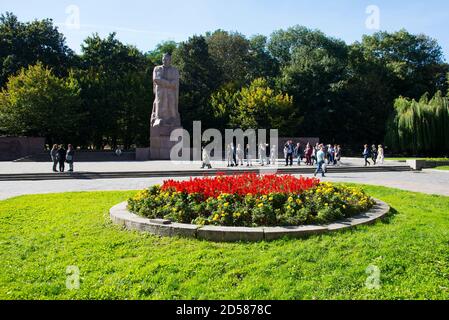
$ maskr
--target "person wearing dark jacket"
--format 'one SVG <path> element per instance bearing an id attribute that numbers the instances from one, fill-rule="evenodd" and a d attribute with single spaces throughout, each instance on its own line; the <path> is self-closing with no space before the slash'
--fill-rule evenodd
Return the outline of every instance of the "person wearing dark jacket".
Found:
<path id="1" fill-rule="evenodd" d="M 285 144 L 286 154 L 286 166 L 293 166 L 293 157 L 295 148 L 292 141 L 288 141 L 286 145 Z"/>
<path id="2" fill-rule="evenodd" d="M 375 166 L 377 164 L 378 150 L 376 146 L 377 145 L 372 145 L 371 152 L 371 158 Z"/>
<path id="3" fill-rule="evenodd" d="M 63 145 L 61 145 L 58 150 L 58 156 L 59 166 L 59 170 L 60 172 L 64 172 L 65 170 L 66 152 Z"/>
<path id="4" fill-rule="evenodd" d="M 371 164 L 368 159 L 370 158 L 370 150 L 367 144 L 366 146 L 365 144 L 364 148 L 363 155 L 365 162 L 365 167 L 369 165 L 371 165 Z"/>
<path id="5" fill-rule="evenodd" d="M 300 165 L 302 160 L 303 160 L 304 154 L 304 150 L 301 144 L 302 143 L 298 143 L 295 149 L 295 155 L 297 159 L 297 164 Z"/>
<path id="6" fill-rule="evenodd" d="M 66 161 L 69 165 L 69 172 L 73 172 L 74 170 L 74 159 L 75 151 L 72 145 L 70 144 L 69 143 L 68 148 L 66 155 Z"/>

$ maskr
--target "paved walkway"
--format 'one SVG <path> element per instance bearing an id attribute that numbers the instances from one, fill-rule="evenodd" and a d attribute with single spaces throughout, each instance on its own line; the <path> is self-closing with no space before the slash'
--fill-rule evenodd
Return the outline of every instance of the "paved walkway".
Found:
<path id="1" fill-rule="evenodd" d="M 170 171 L 197 170 L 201 167 L 201 163 L 197 162 L 185 162 L 163 161 L 150 161 L 148 162 L 85 162 L 75 163 L 75 168 L 76 172 L 94 172 L 98 173 L 107 172 L 131 172 L 154 171 L 161 171 L 159 172 Z M 0 162 L 0 174 L 21 174 L 44 173 L 52 173 L 52 163 L 32 162 Z M 342 164 L 346 167 L 359 167 L 364 165 L 364 160 L 357 158 L 342 158 Z M 215 169 L 226 169 L 226 162 L 213 162 L 212 164 Z M 386 161 L 384 166 L 398 166 L 405 165 L 405 162 Z M 286 163 L 279 159 L 279 167 Z"/>
<path id="2" fill-rule="evenodd" d="M 85 180 L 29 181 L 10 181 L 0 182 L 0 200 L 21 195 L 30 194 L 55 193 L 66 192 L 89 191 L 130 190 L 138 190 L 146 188 L 153 184 L 159 183 L 168 178 L 146 178 L 144 179 L 124 179 L 102 180 Z M 393 172 L 359 173 L 340 173 L 330 175 L 322 181 L 343 182 L 350 182 L 383 186 L 424 193 L 449 196 L 449 174 L 445 172 L 437 172 L 433 170 L 426 170 L 422 172 Z"/>

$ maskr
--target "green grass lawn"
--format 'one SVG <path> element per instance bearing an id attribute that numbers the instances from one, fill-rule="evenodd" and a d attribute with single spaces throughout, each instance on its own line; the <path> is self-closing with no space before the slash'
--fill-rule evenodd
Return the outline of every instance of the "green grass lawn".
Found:
<path id="1" fill-rule="evenodd" d="M 127 199 L 135 192 L 103 192 L 24 196 L 0 202 L 0 299 L 449 299 L 449 197 L 424 195 L 380 187 L 364 187 L 368 193 L 389 203 L 394 211 L 386 221 L 340 233 L 311 237 L 305 240 L 283 240 L 266 243 L 219 244 L 196 240 L 160 238 L 147 234 L 125 231 L 111 223 L 108 216 L 108 208 Z M 364 286 L 367 278 L 366 268 L 373 264 L 381 270 L 381 289 L 371 290 Z M 66 267 L 74 265 L 81 271 L 81 287 L 71 291 L 66 288 Z"/>
<path id="2" fill-rule="evenodd" d="M 449 170 L 449 166 L 441 166 L 434 169 L 448 171 Z"/>

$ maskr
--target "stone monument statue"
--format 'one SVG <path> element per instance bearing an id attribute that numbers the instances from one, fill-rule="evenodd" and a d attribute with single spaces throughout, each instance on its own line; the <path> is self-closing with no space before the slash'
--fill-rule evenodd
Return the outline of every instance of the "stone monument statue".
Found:
<path id="1" fill-rule="evenodd" d="M 163 65 L 155 67 L 153 74 L 153 85 L 155 98 L 151 120 L 151 127 L 162 126 L 180 126 L 180 117 L 178 109 L 179 99 L 179 72 L 175 67 L 171 66 L 171 57 L 169 54 L 165 54 L 163 58 Z"/>
<path id="2" fill-rule="evenodd" d="M 153 74 L 153 87 L 155 98 L 151 118 L 150 141 L 150 156 L 152 160 L 169 160 L 171 148 L 177 143 L 170 141 L 170 136 L 173 130 L 177 129 L 181 129 L 181 121 L 178 107 L 179 105 L 179 71 L 171 65 L 171 55 L 165 54 L 163 57 L 163 65 L 155 67 Z"/>

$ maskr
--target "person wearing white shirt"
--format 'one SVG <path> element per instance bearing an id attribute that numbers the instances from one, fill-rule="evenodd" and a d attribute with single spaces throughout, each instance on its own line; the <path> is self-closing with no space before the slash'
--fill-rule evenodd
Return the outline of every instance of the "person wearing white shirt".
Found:
<path id="1" fill-rule="evenodd" d="M 237 145 L 236 154 L 237 162 L 237 166 L 241 165 L 242 167 L 244 164 L 244 151 L 240 144 Z"/>
<path id="2" fill-rule="evenodd" d="M 207 167 L 208 169 L 212 169 L 210 158 L 209 154 L 205 148 L 204 147 L 202 154 L 203 161 L 202 168 L 203 169 Z"/>
<path id="3" fill-rule="evenodd" d="M 231 167 L 233 164 L 233 154 L 232 145 L 230 144 L 228 144 L 226 148 L 226 153 L 227 167 Z"/>
<path id="4" fill-rule="evenodd" d="M 278 154 L 277 146 L 275 145 L 273 145 L 271 149 L 270 156 L 270 164 L 272 165 L 276 165 L 277 159 L 277 152 Z"/>
<path id="5" fill-rule="evenodd" d="M 377 163 L 379 163 L 383 165 L 384 163 L 385 156 L 384 151 L 384 149 L 382 145 L 379 145 L 378 148 Z"/>
<path id="6" fill-rule="evenodd" d="M 259 146 L 259 153 L 261 165 L 264 166 L 266 162 L 267 158 L 266 151 L 266 145 L 261 143 Z"/>
<path id="7" fill-rule="evenodd" d="M 325 155 L 324 148 L 321 144 L 319 151 L 318 151 L 316 156 L 317 158 L 317 168 L 314 174 L 315 177 L 320 171 L 322 173 L 322 177 L 325 177 L 325 170 L 323 167 L 323 166 L 325 163 Z"/>
<path id="8" fill-rule="evenodd" d="M 246 148 L 247 156 L 247 167 L 252 166 L 253 166 L 252 159 L 253 161 L 253 154 L 252 156 L 251 146 L 248 144 Z"/>

